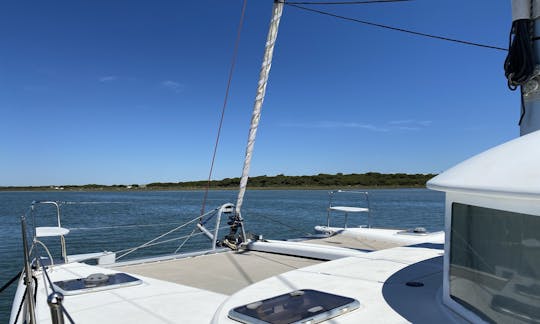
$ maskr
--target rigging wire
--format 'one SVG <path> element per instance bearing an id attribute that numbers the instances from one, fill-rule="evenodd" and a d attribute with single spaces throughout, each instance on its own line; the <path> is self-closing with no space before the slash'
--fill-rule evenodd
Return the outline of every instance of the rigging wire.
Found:
<path id="1" fill-rule="evenodd" d="M 8 287 L 14 282 L 18 279 L 19 279 L 22 272 L 22 270 L 20 271 L 6 283 L 0 288 L 0 293 L 6 289 Z"/>
<path id="2" fill-rule="evenodd" d="M 261 258 L 268 261 L 282 265 L 283 265 L 292 269 L 298 269 L 303 266 L 297 266 L 293 265 L 273 259 L 270 257 L 266 257 L 260 254 L 254 254 L 256 253 L 250 255 L 252 255 L 255 257 Z M 269 255 L 271 255 L 270 253 Z"/>
<path id="3" fill-rule="evenodd" d="M 358 19 L 343 16 L 324 11 L 319 10 L 305 7 L 301 6 L 291 3 L 285 2 L 285 4 L 299 9 L 333 17 L 362 24 L 406 33 L 419 36 L 447 41 L 467 45 L 474 46 L 491 49 L 503 51 L 508 51 L 508 49 L 496 46 L 478 43 L 451 38 L 447 37 L 424 33 L 396 27 L 380 24 Z"/>
<path id="4" fill-rule="evenodd" d="M 291 1 L 282 1 L 282 3 L 287 4 L 293 4 L 300 5 L 298 4 L 309 5 L 348 5 L 363 4 L 380 3 L 384 3 L 403 2 L 414 1 L 412 0 L 366 0 L 364 1 L 347 1 L 325 2 L 319 2 L 307 1 L 303 2 Z"/>
<path id="5" fill-rule="evenodd" d="M 201 216 L 199 220 L 202 221 L 202 216 L 205 212 L 206 203 L 210 186 L 218 146 L 223 122 L 228 100 L 234 69 L 236 62 L 238 54 L 239 43 L 245 15 L 245 11 L 247 4 L 247 0 L 244 0 L 241 13 L 240 20 L 237 31 L 237 35 L 234 47 L 228 79 L 221 114 L 219 125 L 212 157 L 210 169 L 208 177 L 207 184 L 204 195 L 200 213 Z"/>
<path id="6" fill-rule="evenodd" d="M 171 222 L 173 223 L 165 223 L 143 224 L 139 224 L 117 225 L 106 226 L 96 227 L 75 227 L 67 228 L 71 231 L 78 231 L 76 230 L 85 231 L 100 230 L 107 229 L 128 228 L 150 227 L 156 227 L 174 225 L 180 225 L 184 223 L 175 222 Z"/>
<path id="7" fill-rule="evenodd" d="M 195 232 L 197 229 L 198 228 L 194 228 L 192 231 L 184 240 L 178 247 L 174 252 L 175 255 L 185 244 L 193 235 L 194 237 Z"/>
<path id="8" fill-rule="evenodd" d="M 142 244 L 129 250 L 129 251 L 124 253 L 116 258 L 117 260 L 129 254 L 138 250 L 138 249 L 146 247 L 151 245 L 151 244 L 165 236 L 166 236 L 194 222 L 199 219 L 199 217 L 195 217 L 195 218 L 165 233 L 158 236 L 153 239 Z M 199 216 L 203 218 L 204 215 Z"/>
<path id="9" fill-rule="evenodd" d="M 193 233 L 192 231 L 192 233 L 182 236 L 151 243 L 145 245 L 141 247 L 136 247 L 128 248 L 116 251 L 113 252 L 117 254 L 133 250 L 137 250 L 141 248 L 146 248 L 158 245 L 176 241 L 198 236 L 205 234 L 206 233 L 201 232 Z M 230 227 L 227 225 L 218 228 L 218 230 L 221 230 Z M 117 261 L 120 257 L 124 257 L 122 256 L 118 257 L 117 256 Z M 212 231 L 214 230 L 216 229 L 212 229 Z"/>
<path id="10" fill-rule="evenodd" d="M 303 230 L 290 225 L 284 222 L 282 222 L 274 218 L 262 214 L 257 215 L 268 220 L 286 227 L 304 235 L 310 235 L 310 233 L 306 232 Z"/>

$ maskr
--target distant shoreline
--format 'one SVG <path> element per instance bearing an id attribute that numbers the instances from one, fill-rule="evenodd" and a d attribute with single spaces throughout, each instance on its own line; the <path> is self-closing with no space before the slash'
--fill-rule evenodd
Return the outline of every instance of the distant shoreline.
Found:
<path id="1" fill-rule="evenodd" d="M 109 188 L 97 189 L 72 189 L 56 190 L 48 188 L 19 188 L 15 189 L 11 188 L 1 187 L 0 192 L 144 192 L 167 191 L 203 191 L 207 188 L 195 187 L 191 188 L 187 187 L 170 188 L 170 187 L 165 188 L 137 189 L 113 189 Z M 380 186 L 358 187 L 325 186 L 315 187 L 252 187 L 248 186 L 247 190 L 269 190 L 267 191 L 276 190 L 335 190 L 339 189 L 350 190 L 362 190 L 385 189 L 424 189 L 427 187 L 425 186 Z M 224 188 L 210 187 L 209 191 L 234 191 L 240 188 Z"/>
<path id="2" fill-rule="evenodd" d="M 275 176 L 256 176 L 249 178 L 248 189 L 253 190 L 324 190 L 340 188 L 345 189 L 386 189 L 409 188 L 424 188 L 427 181 L 437 174 L 407 174 L 401 173 L 385 174 L 373 172 L 361 174 L 346 174 L 338 173 L 333 175 L 327 174 L 322 174 L 306 176 L 286 176 L 282 174 Z M 208 185 L 208 181 L 169 182 L 165 183 L 157 182 L 144 185 L 135 184 L 127 185 L 101 185 L 97 184 L 75 185 L 24 186 L 6 186 L 0 187 L 0 191 L 44 191 L 59 192 L 63 191 L 78 192 L 101 192 L 112 191 L 133 192 L 154 191 L 205 190 Z M 226 178 L 221 180 L 212 180 L 209 185 L 211 190 L 238 190 L 240 178 Z"/>

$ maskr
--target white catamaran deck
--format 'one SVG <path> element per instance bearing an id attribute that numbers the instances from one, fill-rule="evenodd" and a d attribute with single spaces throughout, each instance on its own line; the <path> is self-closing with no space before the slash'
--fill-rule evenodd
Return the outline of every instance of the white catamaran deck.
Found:
<path id="1" fill-rule="evenodd" d="M 76 324 L 87 323 L 91 324 L 99 323 L 208 323 L 217 308 L 228 296 L 195 288 L 137 275 L 137 279 L 143 280 L 141 284 L 132 286 L 66 296 L 63 304 Z M 95 273 L 113 274 L 118 271 L 79 263 L 70 263 L 55 267 L 48 273 L 53 282 L 83 278 Z M 51 291 L 49 285 L 45 284 L 45 278 L 39 276 L 37 292 L 36 319 L 38 323 L 51 323 L 51 316 L 46 297 Z"/>
<path id="2" fill-rule="evenodd" d="M 290 255 L 243 250 L 239 252 L 231 251 L 209 254 L 193 257 L 153 262 L 115 266 L 115 270 L 144 276 L 228 295 L 232 294 L 248 286 L 265 279 L 308 266 L 324 262 L 324 256 L 319 259 Z M 305 243 L 330 247 L 332 249 L 339 248 L 343 250 L 341 257 L 363 255 L 357 250 L 366 250 L 373 251 L 396 247 L 405 244 L 404 242 L 384 240 L 375 238 L 360 238 L 343 232 L 326 238 L 310 239 L 300 243 L 291 242 L 290 245 Z M 376 229 L 370 229 L 366 232 L 380 231 L 388 233 L 394 230 Z M 407 242 L 411 244 L 410 240 L 416 238 L 406 236 Z M 444 243 L 438 235 L 436 242 Z M 269 246 L 280 242 L 270 241 Z M 350 229 L 355 232 L 362 229 Z"/>
<path id="3" fill-rule="evenodd" d="M 442 263 L 443 249 L 439 244 L 423 247 L 401 247 L 369 253 L 362 256 L 349 257 L 323 263 L 285 273 L 254 284 L 230 297 L 221 306 L 215 322 L 222 323 L 237 323 L 227 317 L 228 311 L 234 307 L 300 289 L 316 289 L 353 298 L 360 302 L 360 308 L 331 320 L 332 323 L 399 323 L 412 322 L 416 323 L 459 322 L 463 321 L 442 307 L 440 298 L 442 285 Z M 409 281 L 423 284 L 419 287 L 406 285 Z M 419 311 L 413 304 L 423 305 Z"/>
<path id="4" fill-rule="evenodd" d="M 437 321 L 461 321 L 440 306 L 443 246 L 434 243 L 416 247 L 400 247 L 346 257 L 327 262 L 305 258 L 253 251 L 237 252 L 230 251 L 181 259 L 124 266 L 108 269 L 77 263 L 60 265 L 49 273 L 53 281 L 83 278 L 93 273 L 99 272 L 110 274 L 120 271 L 133 275 L 143 282 L 138 285 L 67 296 L 64 304 L 76 323 L 91 323 L 104 322 L 131 323 L 135 321 L 158 323 L 238 323 L 227 316 L 232 308 L 281 294 L 301 289 L 315 289 L 356 299 L 360 302 L 360 308 L 331 321 L 337 323 L 357 323 L 361 321 L 431 323 Z M 47 305 L 40 305 L 37 319 L 47 321 L 50 316 Z M 423 306 L 422 312 L 411 312 L 411 305 L 419 301 Z M 420 282 L 422 287 L 408 286 L 407 282 Z M 40 285 L 39 291 L 46 289 Z M 44 298 L 37 303 L 45 303 Z"/>

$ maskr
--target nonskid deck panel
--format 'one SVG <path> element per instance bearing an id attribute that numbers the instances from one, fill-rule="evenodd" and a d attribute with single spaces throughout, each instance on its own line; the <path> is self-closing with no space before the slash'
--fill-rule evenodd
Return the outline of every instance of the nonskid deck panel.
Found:
<path id="1" fill-rule="evenodd" d="M 309 243 L 340 247 L 353 249 L 365 251 L 374 251 L 386 249 L 404 245 L 393 242 L 371 239 L 360 239 L 358 238 L 340 235 L 337 235 L 321 238 L 308 239 L 303 242 Z"/>
<path id="2" fill-rule="evenodd" d="M 114 267 L 115 270 L 181 284 L 215 292 L 230 295 L 254 283 L 289 271 L 324 262 L 324 260 L 318 260 L 297 256 L 246 250 L 238 252 L 232 251 L 201 255 L 192 257 Z M 353 237 L 339 234 L 330 237 L 311 239 L 307 239 L 302 242 L 335 247 L 346 248 L 365 251 L 376 251 L 396 247 L 401 245 L 394 242 Z"/>
<path id="3" fill-rule="evenodd" d="M 230 295 L 254 283 L 282 273 L 319 263 L 324 261 L 291 256 L 252 251 L 244 251 L 240 252 L 228 251 L 229 252 L 218 253 L 188 258 L 118 267 L 113 270 L 154 278 L 219 293 Z"/>

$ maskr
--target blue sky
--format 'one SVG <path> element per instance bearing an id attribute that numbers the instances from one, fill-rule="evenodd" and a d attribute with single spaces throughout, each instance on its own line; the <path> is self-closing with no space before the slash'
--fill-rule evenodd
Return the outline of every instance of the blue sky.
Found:
<path id="1" fill-rule="evenodd" d="M 202 0 L 194 1 L 5 1 L 0 11 L 0 185 L 121 184 L 197 180 L 207 178 L 241 8 L 242 0 Z M 251 175 L 385 172 L 438 173 L 477 153 L 518 136 L 519 96 L 507 90 L 502 68 L 505 52 L 454 44 L 371 27 L 311 13 L 287 6 L 283 15 L 253 160 Z M 509 1 L 418 0 L 409 2 L 350 6 L 316 6 L 320 9 L 351 17 L 429 33 L 506 47 L 511 15 Z M 271 0 L 249 0 L 237 64 L 217 157 L 214 179 L 240 176 L 258 75 L 272 4 Z"/>

